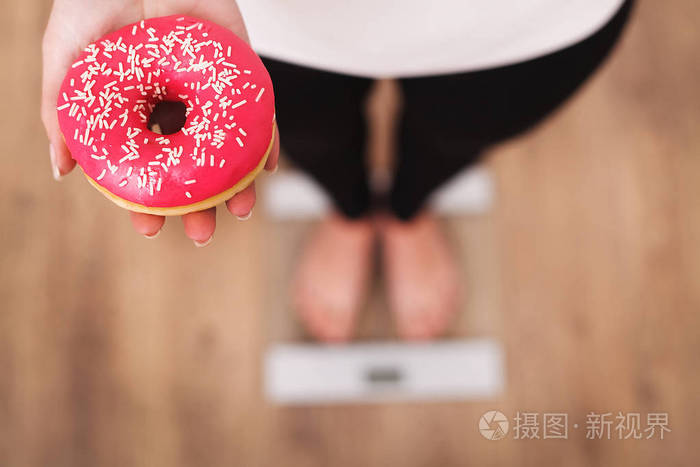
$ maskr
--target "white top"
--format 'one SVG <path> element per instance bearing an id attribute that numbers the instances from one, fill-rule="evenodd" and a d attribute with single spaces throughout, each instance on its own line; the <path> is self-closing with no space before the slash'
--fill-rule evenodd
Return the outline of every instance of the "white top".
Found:
<path id="1" fill-rule="evenodd" d="M 624 0 L 238 0 L 254 48 L 262 55 L 302 65 L 349 74 L 371 77 L 413 76 L 468 71 L 515 63 L 558 50 L 588 37 L 601 27 L 617 12 Z"/>

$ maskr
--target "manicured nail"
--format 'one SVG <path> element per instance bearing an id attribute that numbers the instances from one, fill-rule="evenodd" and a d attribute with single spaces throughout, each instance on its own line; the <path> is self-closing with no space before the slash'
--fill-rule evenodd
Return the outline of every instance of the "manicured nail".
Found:
<path id="1" fill-rule="evenodd" d="M 144 235 L 145 238 L 151 240 L 149 239 L 154 239 L 158 237 L 160 234 L 162 230 L 163 229 L 159 229 L 157 232 L 151 235 Z"/>
<path id="2" fill-rule="evenodd" d="M 252 207 L 251 209 L 246 215 L 242 216 L 236 216 L 238 220 L 243 221 L 248 220 L 252 215 L 253 211 Z"/>
<path id="3" fill-rule="evenodd" d="M 52 144 L 49 145 L 50 156 L 50 160 L 52 169 L 53 177 L 56 181 L 60 181 L 62 179 L 62 175 L 61 175 L 56 162 L 56 156 L 55 151 Z"/>
<path id="4" fill-rule="evenodd" d="M 195 246 L 199 248 L 207 246 L 212 241 L 213 237 L 213 235 L 212 235 L 205 241 L 204 242 L 194 241 Z"/>

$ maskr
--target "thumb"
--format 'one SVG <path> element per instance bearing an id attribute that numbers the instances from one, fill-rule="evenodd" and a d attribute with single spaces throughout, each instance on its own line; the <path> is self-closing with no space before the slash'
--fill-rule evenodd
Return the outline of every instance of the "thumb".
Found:
<path id="1" fill-rule="evenodd" d="M 59 126 L 56 108 L 59 90 L 65 73 L 70 63 L 70 57 L 66 54 L 57 53 L 57 43 L 47 31 L 43 44 L 43 68 L 42 85 L 41 116 L 49 141 L 49 154 L 54 178 L 58 180 L 73 169 L 75 162 L 71 157 Z"/>

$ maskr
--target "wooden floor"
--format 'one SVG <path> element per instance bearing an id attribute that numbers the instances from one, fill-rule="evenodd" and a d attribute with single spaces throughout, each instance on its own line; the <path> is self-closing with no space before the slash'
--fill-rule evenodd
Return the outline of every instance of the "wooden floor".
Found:
<path id="1" fill-rule="evenodd" d="M 51 179 L 47 144 L 38 118 L 40 38 L 50 2 L 8 1 L 0 18 L 0 78 L 2 155 L 0 169 L 0 465 L 9 467 L 178 466 L 454 466 L 458 465 L 677 466 L 698 465 L 700 423 L 700 59 L 700 3 L 694 0 L 641 1 L 617 54 L 585 88 L 551 120 L 531 134 L 494 150 L 488 163 L 497 181 L 497 206 L 488 218 L 460 220 L 456 231 L 488 240 L 488 248 L 462 249 L 473 281 L 469 319 L 460 320 L 464 333 L 492 333 L 504 341 L 507 355 L 507 391 L 496 400 L 455 404 L 390 404 L 368 407 L 275 408 L 261 396 L 260 358 L 274 330 L 267 304 L 285 293 L 286 286 L 269 267 L 271 255 L 291 255 L 278 228 L 257 211 L 252 220 L 241 224 L 222 214 L 213 245 L 197 250 L 184 238 L 179 221 L 170 220 L 158 241 L 146 241 L 131 231 L 126 214 L 108 202 L 75 173 L 59 184 Z M 476 429 L 479 416 L 488 409 L 498 409 L 512 417 L 517 412 L 564 412 L 581 427 L 564 440 L 485 440 Z M 671 431 L 664 440 L 586 440 L 583 428 L 587 412 L 668 412 Z"/>

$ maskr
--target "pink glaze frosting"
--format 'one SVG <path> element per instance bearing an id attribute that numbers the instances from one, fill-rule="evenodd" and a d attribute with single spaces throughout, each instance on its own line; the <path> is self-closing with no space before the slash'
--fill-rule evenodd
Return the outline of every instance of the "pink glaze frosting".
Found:
<path id="1" fill-rule="evenodd" d="M 111 33 L 88 46 L 68 71 L 59 93 L 57 107 L 59 122 L 69 150 L 86 175 L 113 194 L 123 199 L 149 207 L 174 207 L 188 205 L 207 199 L 231 188 L 260 163 L 271 141 L 274 122 L 274 97 L 270 78 L 260 59 L 247 44 L 227 29 L 213 23 L 186 16 L 170 16 L 141 21 Z M 157 103 L 164 100 L 183 102 L 187 108 L 186 125 L 175 134 L 160 135 L 147 129 L 148 116 Z"/>

